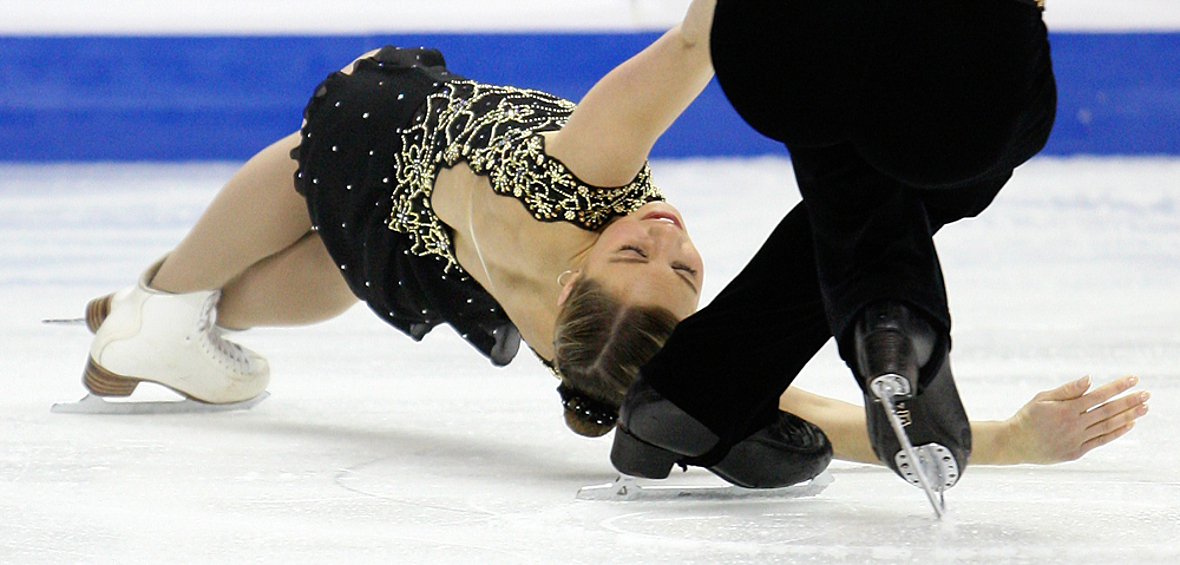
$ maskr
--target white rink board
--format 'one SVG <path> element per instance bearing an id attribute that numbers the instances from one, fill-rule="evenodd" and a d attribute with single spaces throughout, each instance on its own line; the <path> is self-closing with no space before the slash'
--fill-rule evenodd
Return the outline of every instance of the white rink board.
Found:
<path id="1" fill-rule="evenodd" d="M 390 33 L 424 31 L 460 31 L 591 30 L 608 31 L 664 29 L 675 24 L 683 14 L 688 0 L 342 0 L 327 2 L 312 0 L 99 0 L 83 2 L 75 0 L 0 0 L 0 34 L 151 34 Z M 1180 4 L 1173 0 L 1049 0 L 1046 19 L 1052 31 L 1180 31 Z"/>

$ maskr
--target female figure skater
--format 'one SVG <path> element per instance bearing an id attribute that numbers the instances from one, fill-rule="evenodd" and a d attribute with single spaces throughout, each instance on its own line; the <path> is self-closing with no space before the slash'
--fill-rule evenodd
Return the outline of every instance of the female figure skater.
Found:
<path id="1" fill-rule="evenodd" d="M 312 323 L 335 316 L 361 299 L 386 322 L 418 340 L 438 324 L 448 323 L 496 366 L 511 362 L 522 340 L 561 377 L 567 424 L 580 433 L 598 436 L 612 429 L 617 407 L 638 366 L 654 353 L 676 323 L 696 310 L 705 272 L 680 215 L 651 183 L 646 157 L 654 142 L 712 78 L 705 39 L 710 12 L 695 4 L 680 24 L 599 81 L 578 105 L 543 92 L 475 82 L 449 72 L 437 50 L 385 48 L 366 54 L 320 84 L 306 107 L 303 127 L 252 157 L 229 181 L 181 243 L 142 275 L 137 285 L 90 303 L 87 323 L 96 333 L 84 373 L 84 383 L 95 395 L 129 395 L 140 381 L 155 381 L 201 402 L 224 403 L 252 398 L 264 390 L 270 374 L 265 358 L 226 339 L 225 330 Z"/>
<path id="2" fill-rule="evenodd" d="M 97 395 L 129 395 L 140 381 L 156 382 L 203 402 L 222 403 L 252 398 L 264 390 L 270 374 L 265 358 L 226 339 L 226 331 L 262 325 L 299 325 L 329 319 L 361 300 L 386 321 L 417 340 L 445 321 L 498 366 L 512 361 L 521 338 L 559 375 L 567 425 L 582 435 L 601 435 L 613 429 L 619 404 L 636 371 L 657 350 L 676 323 L 697 309 L 704 268 L 679 215 L 650 183 L 645 157 L 655 140 L 702 89 L 712 74 L 705 40 L 713 2 L 697 0 L 682 23 L 598 82 L 578 105 L 540 92 L 478 83 L 448 72 L 437 50 L 384 48 L 367 54 L 321 83 L 308 104 L 303 129 L 259 152 L 230 179 L 188 235 L 133 286 L 90 303 L 87 319 L 96 334 L 84 374 L 85 385 Z M 806 395 L 796 408 L 822 407 L 834 429 L 856 414 Z M 836 454 L 856 454 L 858 438 L 840 435 Z M 798 419 L 803 436 L 823 438 L 823 432 Z M 832 448 L 823 439 L 815 456 L 825 464 Z"/>

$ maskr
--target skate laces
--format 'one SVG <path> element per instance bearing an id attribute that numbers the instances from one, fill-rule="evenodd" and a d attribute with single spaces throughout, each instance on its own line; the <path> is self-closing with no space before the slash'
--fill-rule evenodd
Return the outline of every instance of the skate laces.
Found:
<path id="1" fill-rule="evenodd" d="M 216 305 L 220 297 L 220 292 L 215 292 L 203 304 L 197 327 L 200 338 L 202 348 L 205 352 L 218 366 L 234 375 L 243 376 L 251 376 L 256 372 L 253 357 L 247 349 L 238 344 L 223 338 L 214 323 L 216 316 Z"/>

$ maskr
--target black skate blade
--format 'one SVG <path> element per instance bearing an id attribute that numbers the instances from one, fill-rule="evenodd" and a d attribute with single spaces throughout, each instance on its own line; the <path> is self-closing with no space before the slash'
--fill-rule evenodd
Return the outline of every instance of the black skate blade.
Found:
<path id="1" fill-rule="evenodd" d="M 807 482 L 782 488 L 752 489 L 731 485 L 683 485 L 639 484 L 636 478 L 620 474 L 612 483 L 582 487 L 576 494 L 576 499 L 592 501 L 650 501 L 673 500 L 727 500 L 750 499 L 787 499 L 813 497 L 819 494 L 834 482 L 834 477 L 826 471 Z"/>
<path id="2" fill-rule="evenodd" d="M 189 398 L 173 401 L 108 401 L 103 397 L 92 394 L 88 394 L 77 402 L 56 403 L 50 408 L 51 413 L 66 414 L 134 415 L 215 413 L 250 409 L 270 396 L 265 391 L 255 397 L 237 402 L 213 404 L 199 401 Z"/>

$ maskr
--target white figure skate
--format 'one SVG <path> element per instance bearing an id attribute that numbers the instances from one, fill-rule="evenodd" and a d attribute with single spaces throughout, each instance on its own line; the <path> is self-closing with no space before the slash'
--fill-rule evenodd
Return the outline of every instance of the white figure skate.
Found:
<path id="1" fill-rule="evenodd" d="M 251 407 L 264 392 L 269 380 L 269 366 L 265 359 L 256 353 L 226 339 L 214 324 L 220 291 L 215 290 L 173 294 L 151 289 L 148 285 L 159 266 L 158 262 L 140 278 L 138 284 L 92 301 L 87 306 L 86 324 L 95 334 L 83 378 L 84 385 L 94 395 L 100 397 L 125 397 L 131 395 L 140 382 L 154 382 L 173 390 L 189 399 L 226 408 Z M 124 413 L 198 411 L 189 406 L 147 410 L 129 409 L 121 403 L 107 403 L 87 398 L 75 405 L 55 405 L 55 412 L 113 412 Z M 110 410 L 103 410 L 102 404 L 110 405 Z"/>

